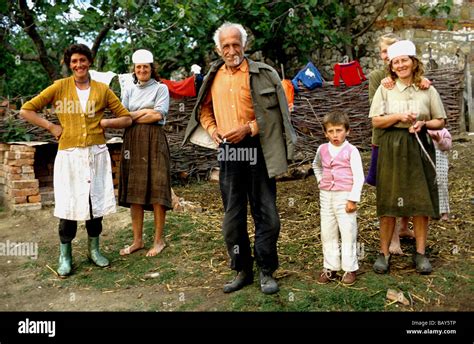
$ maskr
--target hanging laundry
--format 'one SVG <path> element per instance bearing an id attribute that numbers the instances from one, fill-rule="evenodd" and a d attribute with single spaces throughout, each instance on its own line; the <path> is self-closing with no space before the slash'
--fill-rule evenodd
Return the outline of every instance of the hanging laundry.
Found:
<path id="1" fill-rule="evenodd" d="M 93 70 L 89 70 L 90 75 L 93 80 L 101 82 L 107 84 L 105 85 L 109 85 L 111 81 L 117 74 L 111 71 L 105 72 L 100 72 Z"/>
<path id="2" fill-rule="evenodd" d="M 174 81 L 163 79 L 159 80 L 163 83 L 168 86 L 169 92 L 171 97 L 177 99 L 184 97 L 196 97 L 196 91 L 195 78 L 196 77 L 192 76 L 180 81 Z"/>
<path id="3" fill-rule="evenodd" d="M 356 60 L 347 63 L 339 63 L 335 64 L 334 69 L 334 85 L 339 87 L 341 76 L 346 86 L 355 86 L 361 84 L 366 78 L 358 61 Z"/>
<path id="4" fill-rule="evenodd" d="M 322 87 L 323 80 L 318 69 L 317 69 L 312 62 L 309 62 L 303 69 L 298 72 L 296 76 L 292 79 L 292 83 L 294 87 L 294 92 L 299 92 L 298 80 L 302 82 L 302 83 L 307 89 L 312 90 L 317 87 Z"/>
<path id="5" fill-rule="evenodd" d="M 285 93 L 285 95 L 287 99 L 288 105 L 290 112 L 292 112 L 294 107 L 294 87 L 290 79 L 285 79 L 283 80 L 282 81 L 282 86 Z"/>
<path id="6" fill-rule="evenodd" d="M 118 75 L 119 79 L 119 82 L 121 90 L 121 94 L 124 94 L 124 90 L 129 88 L 133 86 L 134 85 L 133 78 L 133 74 L 131 73 L 126 73 L 124 74 L 120 74 Z"/>

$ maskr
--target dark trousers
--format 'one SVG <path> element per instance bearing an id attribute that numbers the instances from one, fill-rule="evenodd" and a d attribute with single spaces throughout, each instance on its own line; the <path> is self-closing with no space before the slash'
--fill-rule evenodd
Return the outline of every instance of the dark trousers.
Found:
<path id="1" fill-rule="evenodd" d="M 61 243 L 66 244 L 64 243 L 69 243 L 75 238 L 77 230 L 77 221 L 72 220 L 60 219 L 59 226 L 59 234 Z M 90 237 L 97 237 L 101 234 L 102 230 L 102 221 L 103 217 L 93 218 L 92 213 L 92 206 L 89 198 L 90 209 L 90 213 L 91 219 L 86 221 L 85 226 L 86 224 L 86 229 Z"/>
<path id="2" fill-rule="evenodd" d="M 219 154 L 220 171 L 219 180 L 225 214 L 223 222 L 223 233 L 229 255 L 231 259 L 231 269 L 238 271 L 251 271 L 253 267 L 253 261 L 247 227 L 247 204 L 249 203 L 255 226 L 254 254 L 257 264 L 265 274 L 272 274 L 278 267 L 277 244 L 280 228 L 280 222 L 276 204 L 276 182 L 274 178 L 269 179 L 260 143 L 258 137 L 248 137 L 237 144 L 224 143 L 219 146 L 220 154 L 228 145 L 228 151 L 240 149 L 251 149 L 255 152 L 254 161 L 243 161 L 237 156 Z"/>

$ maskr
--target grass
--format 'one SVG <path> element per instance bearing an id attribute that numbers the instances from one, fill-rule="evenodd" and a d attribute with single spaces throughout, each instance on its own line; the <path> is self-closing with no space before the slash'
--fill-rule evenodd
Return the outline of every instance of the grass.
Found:
<path id="1" fill-rule="evenodd" d="M 430 277 L 404 271 L 411 268 L 411 256 L 395 257 L 392 263 L 394 267 L 389 275 L 377 275 L 370 270 L 375 256 L 375 250 L 367 249 L 365 258 L 360 262 L 361 268 L 357 283 L 350 288 L 336 282 L 321 286 L 315 282 L 318 269 L 322 262 L 320 255 L 307 247 L 303 249 L 301 239 L 280 244 L 281 264 L 279 271 L 292 271 L 279 277 L 280 293 L 269 296 L 260 293 L 258 282 L 230 295 L 223 295 L 221 290 L 222 284 L 233 276 L 227 266 L 227 254 L 219 230 L 209 231 L 205 214 L 198 216 L 180 213 L 168 213 L 165 231 L 168 247 L 155 259 L 145 258 L 144 253 L 122 258 L 118 253 L 119 249 L 131 240 L 131 230 L 120 230 L 114 237 L 103 241 L 104 254 L 112 261 L 111 267 L 101 270 L 86 259 L 86 240 L 80 240 L 74 247 L 75 273 L 67 279 L 53 282 L 71 290 L 78 288 L 101 291 L 167 286 L 172 292 L 151 304 L 140 300 L 131 301 L 129 310 L 168 311 L 217 310 L 222 311 L 267 311 L 278 312 L 373 311 L 424 310 L 450 295 L 454 289 L 473 295 L 472 270 L 470 263 L 460 258 L 452 262 L 437 267 Z M 399 304 L 387 304 L 385 297 L 388 288 L 399 290 L 412 297 L 415 302 L 413 306 L 403 306 Z M 40 246 L 40 257 L 57 260 L 57 247 Z M 154 236 L 153 220 L 149 217 L 143 225 L 148 244 Z M 309 272 L 306 263 L 297 258 L 303 253 L 315 260 Z M 39 274 L 39 278 L 47 283 L 51 280 L 51 272 L 44 269 Z M 24 264 L 25 269 L 33 269 L 36 262 L 30 261 Z M 146 273 L 159 272 L 159 277 L 147 278 Z M 209 261 L 213 256 L 216 262 L 210 265 Z M 212 297 L 217 294 L 219 298 L 217 303 Z"/>
<path id="2" fill-rule="evenodd" d="M 402 242 L 402 246 L 407 256 L 393 256 L 391 274 L 379 275 L 372 272 L 372 266 L 378 247 L 378 223 L 373 214 L 373 191 L 367 192 L 366 201 L 361 210 L 359 236 L 363 239 L 365 256 L 361 259 L 357 283 L 350 288 L 334 282 L 327 285 L 318 285 L 315 280 L 322 266 L 322 259 L 319 226 L 319 210 L 312 179 L 292 182 L 278 183 L 282 225 L 278 247 L 280 266 L 276 273 L 281 290 L 278 294 L 268 296 L 261 293 L 257 280 L 250 286 L 229 295 L 222 293 L 222 285 L 235 275 L 228 267 L 229 260 L 220 228 L 223 214 L 222 205 L 218 197 L 218 185 L 209 183 L 192 185 L 174 189 L 185 200 L 200 202 L 204 209 L 203 213 L 182 213 L 168 212 L 165 227 L 167 247 L 157 258 L 144 257 L 146 249 L 130 256 L 122 257 L 117 252 L 132 241 L 132 233 L 129 227 L 116 231 L 112 236 L 103 236 L 101 244 L 104 253 L 111 261 L 111 268 L 100 269 L 87 260 L 86 239 L 80 239 L 74 245 L 75 273 L 66 280 L 55 280 L 48 269 L 38 267 L 47 265 L 56 269 L 58 250 L 57 246 L 40 245 L 40 254 L 38 262 L 28 262 L 25 268 L 34 269 L 35 263 L 41 285 L 58 285 L 72 290 L 80 288 L 98 292 L 129 290 L 133 295 L 150 293 L 153 297 L 146 300 L 132 299 L 128 304 L 128 310 L 149 311 L 243 311 L 310 312 L 342 311 L 353 312 L 447 310 L 472 310 L 473 299 L 472 266 L 469 250 L 468 230 L 458 231 L 464 224 L 461 219 L 447 229 L 434 222 L 430 233 L 428 251 L 435 270 L 430 276 L 422 276 L 414 272 L 411 261 L 414 243 Z M 386 297 L 387 289 L 395 289 L 403 292 L 407 298 L 411 297 L 414 303 L 409 306 L 387 302 Z M 145 247 L 150 247 L 154 234 L 152 213 L 146 213 L 144 224 Z M 454 243 L 458 244 L 462 251 L 456 255 L 445 253 Z M 288 207 L 286 195 L 294 195 L 295 207 Z M 151 272 L 159 272 L 158 278 L 149 278 L 145 276 Z M 252 220 L 249 215 L 249 233 L 253 232 Z M 186 301 L 180 301 L 181 294 Z"/>

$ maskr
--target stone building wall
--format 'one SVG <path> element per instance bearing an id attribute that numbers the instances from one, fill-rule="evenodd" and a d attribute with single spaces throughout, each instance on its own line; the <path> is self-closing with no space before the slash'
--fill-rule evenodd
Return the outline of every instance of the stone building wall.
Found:
<path id="1" fill-rule="evenodd" d="M 429 61 L 429 46 L 431 46 L 433 60 L 437 63 L 439 68 L 448 67 L 463 63 L 465 55 L 470 63 L 470 73 L 474 74 L 474 3 L 467 0 L 455 0 L 450 16 L 440 15 L 437 19 L 426 16 L 420 16 L 418 9 L 421 4 L 432 5 L 437 1 L 424 0 L 415 2 L 389 1 L 384 10 L 378 17 L 373 26 L 364 34 L 356 39 L 355 50 L 360 52 L 359 61 L 366 76 L 373 70 L 384 66 L 379 56 L 378 39 L 383 34 L 392 32 L 404 39 L 412 40 L 417 47 L 417 52 L 426 65 Z M 346 58 L 336 49 L 325 46 L 323 50 L 315 46 L 315 52 L 312 57 L 320 70 L 326 75 L 333 76 L 333 68 L 334 64 L 343 62 Z M 367 22 L 362 18 L 365 14 L 368 18 L 374 14 L 382 2 L 381 0 L 370 1 L 350 0 L 350 4 L 355 4 L 360 14 L 353 19 L 355 28 Z M 455 20 L 454 29 L 448 31 L 446 23 L 448 19 Z"/>

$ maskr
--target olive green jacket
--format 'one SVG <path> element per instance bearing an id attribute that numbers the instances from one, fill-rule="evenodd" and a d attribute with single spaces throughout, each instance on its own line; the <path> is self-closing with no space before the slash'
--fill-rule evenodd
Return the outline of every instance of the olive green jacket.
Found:
<path id="1" fill-rule="evenodd" d="M 256 119 L 259 129 L 259 137 L 262 148 L 269 177 L 272 178 L 287 171 L 288 167 L 287 160 L 292 160 L 296 141 L 296 134 L 290 122 L 287 100 L 278 75 L 273 68 L 263 63 L 257 62 L 247 59 L 249 67 L 251 96 Z M 215 76 L 218 70 L 222 65 L 224 61 L 220 60 L 212 65 L 202 84 L 199 94 L 186 130 L 183 145 L 187 142 L 192 134 L 200 124 L 199 120 L 201 105 L 210 89 Z"/>

